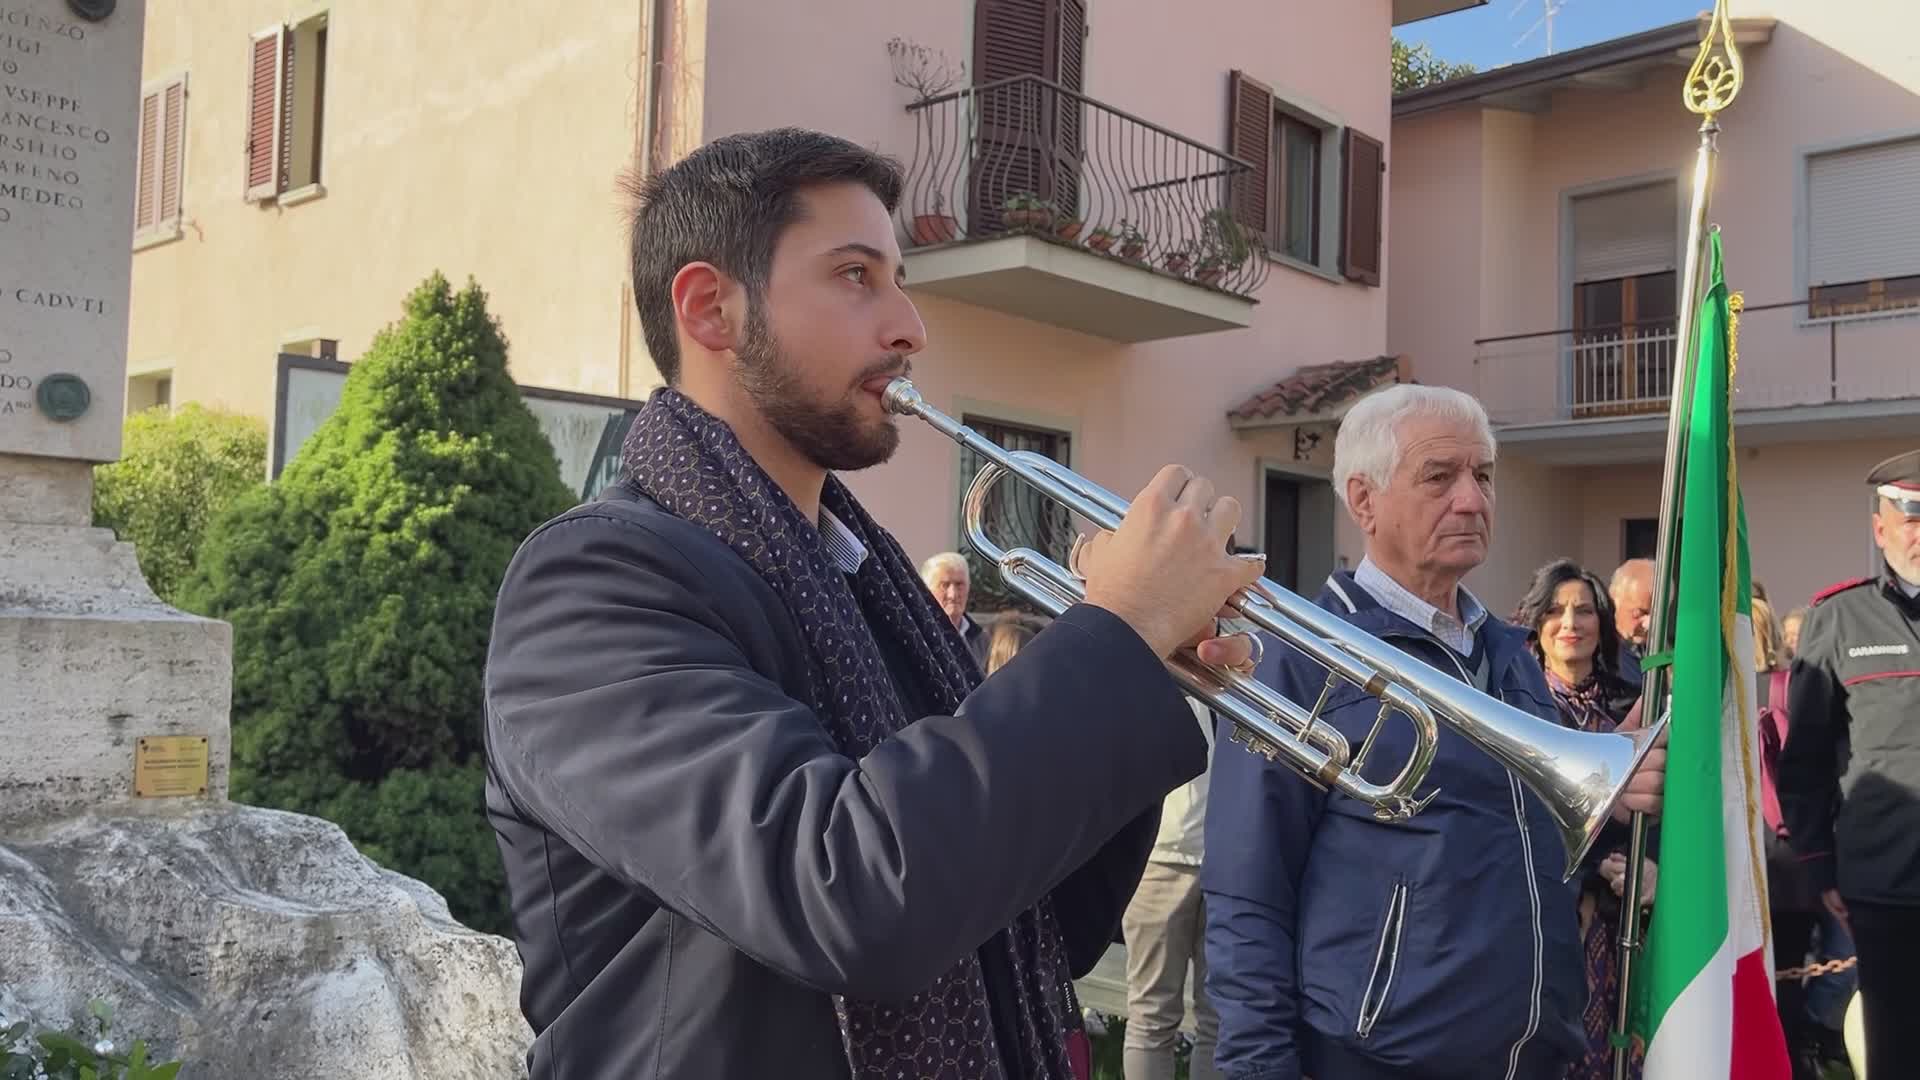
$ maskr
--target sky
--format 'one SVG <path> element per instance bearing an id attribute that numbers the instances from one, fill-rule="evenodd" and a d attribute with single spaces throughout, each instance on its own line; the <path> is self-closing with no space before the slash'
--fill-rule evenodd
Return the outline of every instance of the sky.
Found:
<path id="1" fill-rule="evenodd" d="M 1396 28 L 1396 36 L 1410 44 L 1428 43 L 1438 58 L 1453 62 L 1468 62 L 1483 70 L 1501 65 L 1537 59 L 1547 55 L 1547 26 L 1538 24 L 1548 3 L 1559 9 L 1553 21 L 1552 52 L 1557 53 L 1688 19 L 1712 8 L 1712 0 L 1491 0 L 1482 7 L 1437 17 Z"/>

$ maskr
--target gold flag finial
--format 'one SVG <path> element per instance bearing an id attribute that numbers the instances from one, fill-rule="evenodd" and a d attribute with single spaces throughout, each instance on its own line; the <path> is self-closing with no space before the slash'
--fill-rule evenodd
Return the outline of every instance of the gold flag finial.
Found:
<path id="1" fill-rule="evenodd" d="M 1710 118 L 1729 107 L 1740 89 L 1743 81 L 1743 70 L 1728 14 L 1728 0 L 1716 0 L 1714 11 L 1709 17 L 1708 31 L 1688 75 L 1684 92 L 1686 107 L 1693 112 Z"/>

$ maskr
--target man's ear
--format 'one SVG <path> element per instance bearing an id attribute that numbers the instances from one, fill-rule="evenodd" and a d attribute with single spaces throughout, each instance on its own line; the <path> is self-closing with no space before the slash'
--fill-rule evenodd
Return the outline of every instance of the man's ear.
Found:
<path id="1" fill-rule="evenodd" d="M 1348 477 L 1346 495 L 1350 515 L 1364 535 L 1371 536 L 1373 532 L 1375 513 L 1371 498 L 1372 492 L 1367 482 L 1358 476 Z"/>
<path id="2" fill-rule="evenodd" d="M 724 353 L 737 347 L 741 329 L 734 315 L 742 308 L 737 301 L 740 290 L 733 280 L 710 263 L 692 262 L 682 267 L 672 281 L 671 294 L 676 320 L 682 333 L 707 351 Z"/>

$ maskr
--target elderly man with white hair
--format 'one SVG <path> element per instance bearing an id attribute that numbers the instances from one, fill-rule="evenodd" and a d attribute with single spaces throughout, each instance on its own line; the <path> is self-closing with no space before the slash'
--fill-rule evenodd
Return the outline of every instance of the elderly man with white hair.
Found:
<path id="1" fill-rule="evenodd" d="M 920 568 L 921 577 L 942 611 L 959 632 L 964 642 L 977 661 L 984 666 L 989 642 L 988 630 L 968 613 L 970 594 L 970 568 L 964 557 L 959 552 L 945 551 L 928 558 Z"/>
<path id="2" fill-rule="evenodd" d="M 1562 884 L 1563 849 L 1546 808 L 1494 759 L 1451 733 L 1442 735 L 1426 789 L 1439 794 L 1407 824 L 1380 824 L 1363 803 L 1318 790 L 1288 768 L 1247 752 L 1217 751 L 1213 765 L 1201 881 L 1206 912 L 1207 991 L 1220 1017 L 1216 1064 L 1228 1080 L 1374 1080 L 1378 1078 L 1559 1080 L 1583 1047 L 1582 1011 L 1587 999 L 1576 885 Z M 1487 558 L 1494 516 L 1495 439 L 1476 400 L 1451 389 L 1399 384 L 1361 400 L 1343 419 L 1335 446 L 1334 485 L 1366 541 L 1359 568 L 1331 575 L 1317 601 L 1362 630 L 1513 706 L 1557 723 L 1557 710 L 1524 631 L 1491 615 L 1461 581 Z M 1255 676 L 1295 701 L 1312 704 L 1326 681 L 1325 667 L 1270 638 Z M 1327 702 L 1325 716 L 1357 746 L 1374 720 L 1379 701 L 1344 683 Z M 1383 782 L 1406 760 L 1412 727 L 1401 720 L 1385 727 L 1362 774 Z M 1657 809 L 1664 754 L 1656 750 L 1615 813 Z"/>

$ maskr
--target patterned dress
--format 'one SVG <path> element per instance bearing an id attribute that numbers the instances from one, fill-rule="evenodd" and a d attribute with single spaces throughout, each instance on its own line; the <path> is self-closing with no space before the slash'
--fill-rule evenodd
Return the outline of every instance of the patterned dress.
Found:
<path id="1" fill-rule="evenodd" d="M 1585 879 L 1580 906 L 1588 999 L 1583 1015 L 1587 1049 L 1568 1069 L 1565 1080 L 1612 1080 L 1612 1052 L 1611 1036 L 1619 998 L 1619 943 L 1621 904 L 1606 881 L 1594 872 Z M 1570 686 L 1549 670 L 1546 675 L 1564 724 L 1585 731 L 1611 731 L 1626 719 L 1627 710 L 1620 707 L 1620 687 L 1597 670 L 1577 686 Z M 1643 1055 L 1636 1050 L 1629 1058 L 1628 1077 L 1640 1080 Z M 1596 862 L 1614 852 L 1595 852 Z"/>

